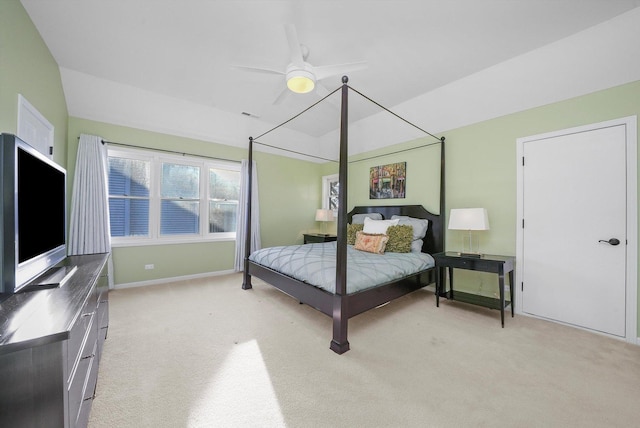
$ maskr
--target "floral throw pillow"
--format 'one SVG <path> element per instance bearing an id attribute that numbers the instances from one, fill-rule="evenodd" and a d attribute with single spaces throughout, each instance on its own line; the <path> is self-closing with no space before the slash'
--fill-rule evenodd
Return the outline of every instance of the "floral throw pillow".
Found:
<path id="1" fill-rule="evenodd" d="M 386 245 L 389 239 L 388 235 L 382 234 L 368 234 L 361 231 L 356 232 L 356 239 L 355 243 L 354 248 L 358 250 L 378 254 L 384 254 Z"/>

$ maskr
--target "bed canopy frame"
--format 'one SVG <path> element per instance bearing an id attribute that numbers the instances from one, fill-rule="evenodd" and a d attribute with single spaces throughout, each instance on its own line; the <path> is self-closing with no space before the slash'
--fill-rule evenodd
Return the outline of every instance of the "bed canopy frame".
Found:
<path id="1" fill-rule="evenodd" d="M 444 252 L 445 172 L 445 136 L 437 137 L 408 121 L 349 86 L 347 76 L 343 76 L 341 86 L 302 112 L 255 138 L 249 136 L 248 162 L 252 166 L 254 144 L 261 144 L 257 140 L 281 127 L 323 101 L 339 90 L 341 91 L 339 147 L 339 189 L 338 202 L 336 278 L 335 293 L 329 296 L 327 292 L 302 283 L 296 280 L 252 263 L 249 258 L 251 251 L 251 233 L 252 167 L 248 168 L 245 234 L 245 252 L 242 289 L 252 289 L 251 276 L 255 275 L 302 302 L 306 303 L 333 318 L 333 336 L 329 348 L 340 355 L 348 351 L 350 346 L 347 337 L 348 319 L 351 317 L 435 282 L 435 269 L 420 273 L 413 278 L 406 278 L 397 282 L 384 285 L 374 293 L 361 293 L 349 295 L 347 291 L 347 224 L 355 213 L 380 212 L 388 219 L 392 214 L 405 215 L 429 219 L 432 230 L 431 242 L 425 242 L 424 247 L 433 252 Z M 348 90 L 356 92 L 367 100 L 430 137 L 434 138 L 440 146 L 440 176 L 439 215 L 432 214 L 419 205 L 355 207 L 351 212 L 347 212 L 348 150 Z M 423 282 L 421 277 L 427 274 L 427 283 Z"/>

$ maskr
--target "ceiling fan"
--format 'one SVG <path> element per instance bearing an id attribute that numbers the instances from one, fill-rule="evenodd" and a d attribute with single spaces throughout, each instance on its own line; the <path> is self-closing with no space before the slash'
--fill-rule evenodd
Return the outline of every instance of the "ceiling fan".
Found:
<path id="1" fill-rule="evenodd" d="M 289 91 L 296 93 L 308 93 L 314 90 L 321 96 L 325 96 L 330 92 L 318 81 L 337 75 L 363 69 L 367 67 L 367 63 L 362 61 L 357 62 L 320 66 L 314 66 L 307 62 L 307 58 L 309 54 L 309 49 L 304 45 L 300 44 L 294 24 L 285 24 L 284 26 L 290 52 L 290 62 L 285 70 L 276 70 L 263 67 L 241 66 L 234 67 L 252 72 L 283 75 L 284 74 L 287 86 L 283 89 L 275 100 L 274 104 L 280 103 L 287 95 Z"/>

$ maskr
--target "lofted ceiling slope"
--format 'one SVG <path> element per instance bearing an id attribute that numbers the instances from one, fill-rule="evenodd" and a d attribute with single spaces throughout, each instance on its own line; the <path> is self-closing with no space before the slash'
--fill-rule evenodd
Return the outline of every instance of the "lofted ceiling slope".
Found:
<path id="1" fill-rule="evenodd" d="M 254 73 L 235 66 L 248 66 L 284 70 L 291 59 L 283 24 L 294 23 L 300 42 L 310 50 L 307 61 L 315 66 L 365 61 L 367 68 L 349 73 L 350 85 L 390 109 L 486 70 L 592 28 L 640 6 L 639 0 L 561 0 L 553 1 L 463 0 L 293 1 L 113 0 L 20 0 L 60 66 L 69 112 L 72 116 L 200 138 L 209 141 L 244 146 L 248 135 L 256 135 L 283 121 L 320 99 L 319 93 L 291 94 L 274 104 L 285 84 L 284 75 Z M 311 119 L 289 123 L 288 145 L 295 146 L 295 141 L 322 139 L 334 133 L 338 125 L 336 106 L 328 104 Z M 361 120 L 376 113 L 374 108 L 350 109 L 351 121 Z M 342 83 L 339 75 L 318 82 L 327 90 L 336 89 Z M 369 149 L 365 144 L 352 149 L 357 152 Z"/>

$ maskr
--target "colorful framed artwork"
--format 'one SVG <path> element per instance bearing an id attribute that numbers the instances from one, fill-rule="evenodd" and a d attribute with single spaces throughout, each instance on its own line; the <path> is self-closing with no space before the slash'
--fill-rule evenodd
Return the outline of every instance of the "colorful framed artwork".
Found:
<path id="1" fill-rule="evenodd" d="M 388 199 L 405 198 L 406 180 L 406 162 L 400 162 L 370 168 L 369 191 L 370 199 Z"/>

